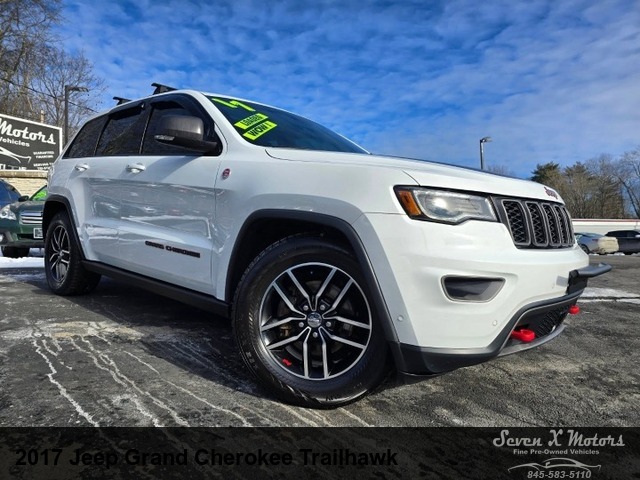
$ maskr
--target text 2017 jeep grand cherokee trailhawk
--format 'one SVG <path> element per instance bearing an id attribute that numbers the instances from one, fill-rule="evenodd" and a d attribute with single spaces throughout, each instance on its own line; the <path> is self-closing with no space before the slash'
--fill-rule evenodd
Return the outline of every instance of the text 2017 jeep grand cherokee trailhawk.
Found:
<path id="1" fill-rule="evenodd" d="M 52 167 L 44 213 L 46 278 L 52 290 L 59 295 L 85 294 L 96 286 L 101 274 L 126 280 L 231 317 L 240 354 L 261 383 L 283 400 L 308 406 L 329 407 L 353 401 L 374 388 L 392 367 L 408 377 L 437 374 L 542 344 L 561 333 L 564 319 L 586 286 L 587 279 L 611 269 L 608 265 L 589 266 L 588 258 L 575 243 L 569 216 L 556 192 L 539 184 L 441 164 L 372 155 L 345 138 L 305 118 L 263 104 L 196 91 L 159 88 L 164 91 L 143 99 L 124 103 L 88 121 Z"/>

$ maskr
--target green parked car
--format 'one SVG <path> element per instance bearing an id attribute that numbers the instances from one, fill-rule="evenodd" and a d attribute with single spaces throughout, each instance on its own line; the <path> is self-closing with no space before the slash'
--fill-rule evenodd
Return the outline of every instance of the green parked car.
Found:
<path id="1" fill-rule="evenodd" d="M 47 186 L 45 185 L 30 197 L 25 196 L 20 197 L 17 202 L 6 205 L 0 209 L 0 244 L 3 256 L 10 258 L 16 258 L 28 256 L 30 248 L 43 248 L 44 244 L 42 225 L 42 214 L 44 206 L 44 201 L 47 195 Z"/>

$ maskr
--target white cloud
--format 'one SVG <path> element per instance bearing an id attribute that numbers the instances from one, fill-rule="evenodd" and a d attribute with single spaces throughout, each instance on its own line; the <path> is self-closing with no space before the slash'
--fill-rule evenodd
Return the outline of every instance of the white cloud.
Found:
<path id="1" fill-rule="evenodd" d="M 67 1 L 66 18 L 70 23 L 60 32 L 68 48 L 82 48 L 110 87 L 109 94 L 135 98 L 151 91 L 151 81 L 227 93 L 274 104 L 311 117 L 358 141 L 371 150 L 474 166 L 478 164 L 478 139 L 489 134 L 495 139 L 486 149 L 487 161 L 503 164 L 520 175 L 527 175 L 538 162 L 555 161 L 565 165 L 606 152 L 618 154 L 639 144 L 640 50 L 640 5 L 623 1 L 592 2 L 584 0 L 526 2 L 449 0 L 440 2 L 404 1 L 326 1 L 312 2 L 202 1 L 160 0 L 96 2 Z"/>

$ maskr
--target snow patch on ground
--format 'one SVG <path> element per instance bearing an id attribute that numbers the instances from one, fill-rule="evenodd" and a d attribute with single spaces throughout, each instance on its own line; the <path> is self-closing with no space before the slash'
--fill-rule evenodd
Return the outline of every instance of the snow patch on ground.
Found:
<path id="1" fill-rule="evenodd" d="M 585 289 L 585 290 L 581 298 L 640 298 L 640 295 L 625 291 L 607 288 L 601 288 L 589 287 Z"/>
<path id="2" fill-rule="evenodd" d="M 640 304 L 640 295 L 626 291 L 606 288 L 587 287 L 579 300 L 579 304 L 599 302 L 620 302 L 636 304 Z"/>
<path id="3" fill-rule="evenodd" d="M 0 251 L 0 269 L 19 268 L 44 268 L 44 254 L 43 249 L 31 249 L 28 257 L 24 257 L 15 259 L 2 256 Z"/>

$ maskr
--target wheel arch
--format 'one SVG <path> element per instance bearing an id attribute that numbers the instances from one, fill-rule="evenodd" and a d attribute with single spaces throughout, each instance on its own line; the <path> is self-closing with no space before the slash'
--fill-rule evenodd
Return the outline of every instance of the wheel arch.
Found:
<path id="1" fill-rule="evenodd" d="M 75 241 L 79 249 L 81 257 L 84 261 L 85 257 L 82 244 L 78 235 L 77 226 L 69 200 L 65 197 L 60 195 L 55 194 L 47 197 L 43 211 L 43 216 L 42 225 L 44 238 L 46 238 L 47 231 L 52 219 L 58 212 L 62 211 L 66 212 L 72 227 L 72 232 Z"/>
<path id="2" fill-rule="evenodd" d="M 253 259 L 268 246 L 281 239 L 297 233 L 304 233 L 319 235 L 336 242 L 352 251 L 361 269 L 369 290 L 373 296 L 372 301 L 397 368 L 401 368 L 403 364 L 397 334 L 372 265 L 362 241 L 349 223 L 339 218 L 321 213 L 293 210 L 265 209 L 253 213 L 245 221 L 240 230 L 230 257 L 225 287 L 225 298 L 228 303 L 232 303 L 237 288 L 244 272 Z"/>
<path id="3" fill-rule="evenodd" d="M 46 199 L 43 211 L 43 217 L 42 221 L 43 233 L 45 236 L 49 225 L 52 219 L 58 212 L 63 210 L 67 212 L 72 223 L 75 226 L 74 218 L 68 213 L 72 211 L 68 199 L 59 195 L 51 195 Z"/>

